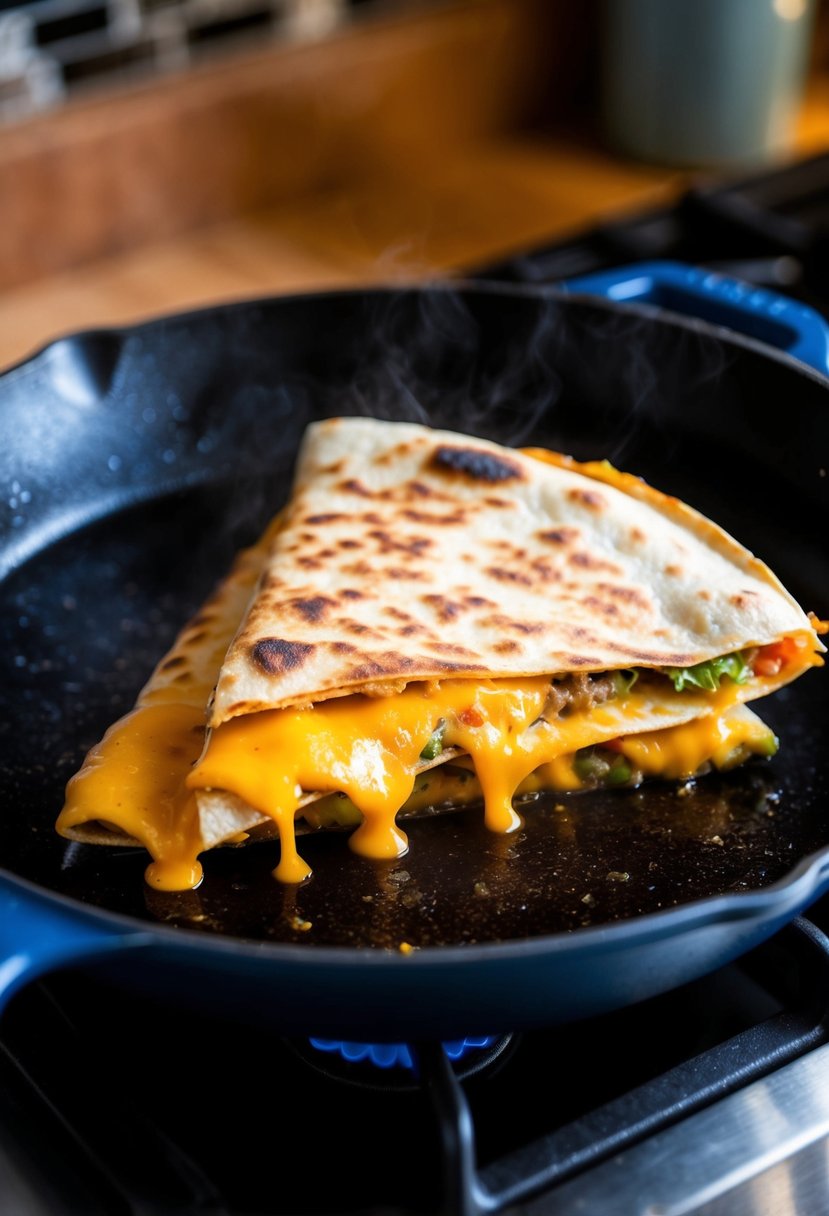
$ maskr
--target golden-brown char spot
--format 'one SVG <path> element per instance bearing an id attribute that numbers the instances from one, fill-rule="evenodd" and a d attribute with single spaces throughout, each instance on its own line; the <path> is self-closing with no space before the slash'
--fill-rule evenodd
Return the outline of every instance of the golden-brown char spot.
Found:
<path id="1" fill-rule="evenodd" d="M 751 601 L 757 594 L 751 590 L 746 589 L 736 592 L 729 597 L 730 603 L 739 609 L 745 609 L 751 607 Z"/>
<path id="2" fill-rule="evenodd" d="M 385 675 L 398 675 L 411 669 L 415 664 L 414 660 L 397 652 L 391 651 L 379 654 L 349 669 L 347 673 L 349 679 L 362 681 Z"/>
<path id="3" fill-rule="evenodd" d="M 429 465 L 435 471 L 452 474 L 459 474 L 471 480 L 492 484 L 512 480 L 525 480 L 521 467 L 517 462 L 489 451 L 472 447 L 447 445 L 440 445 L 433 451 Z"/>
<path id="4" fill-rule="evenodd" d="M 532 584 L 532 579 L 525 573 L 496 566 L 485 567 L 485 573 L 497 581 L 514 583 L 528 586 Z"/>
<path id="5" fill-rule="evenodd" d="M 567 493 L 567 498 L 572 502 L 594 511 L 601 511 L 607 508 L 607 504 L 606 499 L 596 491 L 591 489 L 571 488 Z"/>
<path id="6" fill-rule="evenodd" d="M 336 555 L 336 551 L 330 548 L 324 548 L 326 549 L 318 550 L 317 557 L 321 559 L 330 559 Z"/>
<path id="7" fill-rule="evenodd" d="M 483 627 L 505 630 L 524 635 L 529 635 L 543 632 L 545 627 L 541 622 L 518 621 L 502 613 L 495 613 L 480 619 L 480 623 Z"/>
<path id="8" fill-rule="evenodd" d="M 712 595 L 710 591 L 706 588 L 702 588 L 697 591 L 697 597 L 707 602 L 712 600 Z"/>
<path id="9" fill-rule="evenodd" d="M 587 595 L 583 601 L 584 605 L 605 616 L 617 616 L 619 612 L 617 604 L 602 599 L 594 595 Z"/>
<path id="10" fill-rule="evenodd" d="M 376 636 L 374 631 L 368 626 L 361 622 L 345 617 L 347 618 L 339 618 L 336 622 L 337 627 L 346 632 L 359 636 L 369 635 Z"/>
<path id="11" fill-rule="evenodd" d="M 422 601 L 434 610 L 439 620 L 444 623 L 455 619 L 466 609 L 462 603 L 450 600 L 439 593 L 421 596 Z"/>
<path id="12" fill-rule="evenodd" d="M 349 494 L 353 494 L 361 497 L 368 498 L 374 497 L 374 493 L 358 479 L 354 478 L 348 478 L 337 483 L 336 489 Z"/>
<path id="13" fill-rule="evenodd" d="M 558 546 L 570 544 L 580 535 L 578 529 L 567 527 L 559 527 L 557 528 L 547 529 L 541 530 L 536 533 L 537 538 L 547 543 Z"/>
<path id="14" fill-rule="evenodd" d="M 359 516 L 359 520 L 365 523 L 373 525 L 381 525 L 384 521 L 382 516 L 375 512 L 366 512 Z"/>
<path id="15" fill-rule="evenodd" d="M 616 574 L 620 574 L 621 570 L 619 566 L 602 558 L 598 558 L 587 552 L 583 551 L 577 551 L 569 555 L 568 560 L 570 564 L 584 569 L 598 571 L 603 571 Z"/>
<path id="16" fill-rule="evenodd" d="M 647 595 L 637 587 L 624 584 L 615 584 L 603 582 L 596 583 L 596 589 L 606 595 L 611 597 L 615 600 L 649 611 L 651 607 L 651 603 Z"/>
<path id="17" fill-rule="evenodd" d="M 504 556 L 519 562 L 524 562 L 527 558 L 527 550 L 511 541 L 502 539 L 498 539 L 487 542 L 490 547 L 500 550 Z"/>
<path id="18" fill-rule="evenodd" d="M 629 534 L 632 541 L 638 544 L 643 542 L 647 539 L 645 533 L 639 528 L 634 526 L 629 529 Z"/>
<path id="19" fill-rule="evenodd" d="M 301 556 L 296 559 L 298 565 L 307 570 L 318 570 L 322 568 L 323 564 L 317 557 L 307 556 Z"/>
<path id="20" fill-rule="evenodd" d="M 403 626 L 402 626 L 396 631 L 399 636 L 404 637 L 427 634 L 428 630 L 421 626 L 416 624 L 408 624 Z"/>
<path id="21" fill-rule="evenodd" d="M 488 672 L 488 667 L 483 664 L 466 661 L 455 662 L 437 655 L 423 655 L 418 657 L 416 661 L 418 666 L 429 664 L 445 673 L 460 672 L 469 673 Z"/>
<path id="22" fill-rule="evenodd" d="M 562 578 L 561 572 L 542 559 L 536 559 L 531 564 L 531 569 L 538 577 L 543 582 L 559 582 Z"/>
<path id="23" fill-rule="evenodd" d="M 367 534 L 377 542 L 380 553 L 385 555 L 394 552 L 402 552 L 414 557 L 418 557 L 433 544 L 432 540 L 427 537 L 412 537 L 406 538 L 396 537 L 386 530 L 382 529 L 373 529 Z"/>
<path id="24" fill-rule="evenodd" d="M 374 573 L 374 569 L 369 563 L 364 560 L 360 560 L 342 567 L 342 573 L 350 575 L 362 576 L 366 576 Z"/>
<path id="25" fill-rule="evenodd" d="M 390 578 L 399 580 L 422 581 L 424 576 L 422 572 L 411 568 L 393 566 L 385 569 L 384 574 Z"/>
<path id="26" fill-rule="evenodd" d="M 513 640 L 503 640 L 494 644 L 493 648 L 496 653 L 503 654 L 507 654 L 514 653 L 521 650 L 520 644 Z"/>
<path id="27" fill-rule="evenodd" d="M 483 500 L 486 504 L 495 508 L 507 508 L 515 505 L 510 500 L 496 496 L 488 496 Z"/>
<path id="28" fill-rule="evenodd" d="M 381 452 L 374 457 L 374 464 L 380 466 L 404 461 L 416 448 L 423 445 L 423 440 L 416 441 L 405 441 L 395 445 Z"/>
<path id="29" fill-rule="evenodd" d="M 406 483 L 407 488 L 415 495 L 422 498 L 435 497 L 435 491 L 428 485 L 416 479 L 411 480 Z"/>
<path id="30" fill-rule="evenodd" d="M 186 660 L 184 656 L 178 655 L 174 655 L 162 662 L 159 670 L 163 672 L 168 672 L 179 668 L 185 664 Z"/>
<path id="31" fill-rule="evenodd" d="M 313 623 L 322 620 L 329 608 L 336 606 L 336 601 L 324 596 L 316 596 L 307 598 L 298 598 L 288 602 L 287 607 L 291 608 L 301 619 Z"/>
<path id="32" fill-rule="evenodd" d="M 341 513 L 337 512 L 326 512 L 307 516 L 304 522 L 309 525 L 320 525 L 338 521 L 347 517 Z"/>
<path id="33" fill-rule="evenodd" d="M 356 589 L 350 588 L 345 588 L 340 593 L 341 597 L 348 600 L 359 600 L 364 598 L 363 593 Z"/>
<path id="34" fill-rule="evenodd" d="M 345 550 L 354 550 L 362 547 L 360 541 L 353 539 L 346 538 L 338 541 L 337 543 L 339 548 Z"/>
<path id="35" fill-rule="evenodd" d="M 674 563 L 669 563 L 664 568 L 664 573 L 670 577 L 679 577 L 682 573 L 682 567 Z"/>
<path id="36" fill-rule="evenodd" d="M 256 642 L 251 650 L 252 661 L 268 675 L 280 675 L 301 667 L 314 649 L 313 644 L 296 642 L 281 638 L 264 638 Z"/>
<path id="37" fill-rule="evenodd" d="M 383 614 L 399 621 L 407 622 L 411 620 L 411 615 L 393 606 L 386 606 L 383 609 Z"/>
<path id="38" fill-rule="evenodd" d="M 441 641 L 433 641 L 429 644 L 431 650 L 440 654 L 451 654 L 461 656 L 471 655 L 475 653 L 458 644 L 439 642 Z"/>
<path id="39" fill-rule="evenodd" d="M 448 512 L 441 513 L 421 511 L 410 508 L 405 508 L 397 512 L 400 516 L 410 521 L 432 526 L 451 526 L 463 524 L 466 518 L 466 513 L 461 507 Z"/>
<path id="40" fill-rule="evenodd" d="M 494 602 L 486 598 L 479 595 L 468 595 L 464 597 L 464 602 L 467 606 L 475 608 L 488 607 L 494 606 Z"/>
<path id="41" fill-rule="evenodd" d="M 320 466 L 320 473 L 328 475 L 335 475 L 343 471 L 344 463 L 344 459 L 340 459 L 324 466 Z"/>
<path id="42" fill-rule="evenodd" d="M 330 644 L 330 649 L 337 654 L 350 654 L 357 653 L 357 647 L 349 643 L 341 641 L 336 641 Z"/>
<path id="43" fill-rule="evenodd" d="M 209 636 L 206 630 L 202 629 L 198 629 L 192 632 L 188 632 L 184 637 L 183 641 L 186 646 L 197 645 Z"/>

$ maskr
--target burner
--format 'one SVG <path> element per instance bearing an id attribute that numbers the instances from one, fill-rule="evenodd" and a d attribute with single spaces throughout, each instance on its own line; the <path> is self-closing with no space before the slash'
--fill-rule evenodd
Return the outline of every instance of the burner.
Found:
<path id="1" fill-rule="evenodd" d="M 416 1044 L 394 1043 L 384 1044 L 312 1038 L 306 1041 L 286 1041 L 294 1052 L 325 1076 L 364 1088 L 415 1090 L 421 1088 L 420 1067 L 420 1053 Z M 452 1062 L 457 1079 L 464 1080 L 483 1071 L 502 1058 L 507 1049 L 515 1045 L 515 1035 L 507 1034 L 499 1036 L 472 1036 L 442 1044 L 444 1054 Z"/>

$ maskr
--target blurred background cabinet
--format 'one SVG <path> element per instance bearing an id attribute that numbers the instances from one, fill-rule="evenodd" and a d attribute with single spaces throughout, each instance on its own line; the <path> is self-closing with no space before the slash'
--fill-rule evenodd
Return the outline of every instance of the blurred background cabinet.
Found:
<path id="1" fill-rule="evenodd" d="M 667 202 L 688 186 L 689 170 L 634 159 L 610 148 L 601 129 L 598 98 L 603 7 L 598 0 L 204 0 L 32 0 L 0 9 L 0 365 L 7 365 L 62 332 L 123 322 L 231 298 L 459 273 L 622 212 Z M 805 103 L 798 118 L 792 153 L 800 156 L 829 147 L 828 41 L 825 5 L 816 14 Z"/>

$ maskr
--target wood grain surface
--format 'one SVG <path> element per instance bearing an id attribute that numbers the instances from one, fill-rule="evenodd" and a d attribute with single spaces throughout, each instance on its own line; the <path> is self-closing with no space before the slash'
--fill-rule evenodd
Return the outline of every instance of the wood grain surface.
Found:
<path id="1" fill-rule="evenodd" d="M 300 47 L 270 47 L 112 96 L 93 98 L 0 132 L 3 222 L 0 226 L 0 366 L 7 367 L 60 334 L 85 328 L 119 324 L 230 299 L 389 281 L 418 281 L 470 268 L 617 214 L 670 200 L 689 183 L 684 174 L 615 157 L 596 136 L 590 117 L 591 9 L 555 0 L 462 0 L 446 5 L 413 5 L 396 19 L 362 23 L 323 43 Z M 829 147 L 829 86 L 822 75 L 811 84 L 792 154 L 802 155 Z"/>

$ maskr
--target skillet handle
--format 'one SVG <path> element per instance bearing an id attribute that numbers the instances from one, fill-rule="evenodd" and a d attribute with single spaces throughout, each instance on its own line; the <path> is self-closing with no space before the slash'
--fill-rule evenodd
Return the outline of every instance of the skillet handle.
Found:
<path id="1" fill-rule="evenodd" d="M 103 921 L 98 914 L 56 899 L 31 887 L 0 875 L 0 1015 L 14 994 L 30 981 L 47 972 L 148 943 L 149 935 Z"/>
<path id="2" fill-rule="evenodd" d="M 826 375 L 829 370 L 829 325 L 816 310 L 772 291 L 698 267 L 670 261 L 652 261 L 625 266 L 564 281 L 559 286 L 568 292 L 601 296 L 615 301 L 650 303 L 674 313 L 691 316 L 728 328 L 781 350 Z"/>

